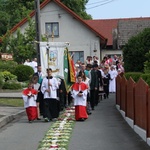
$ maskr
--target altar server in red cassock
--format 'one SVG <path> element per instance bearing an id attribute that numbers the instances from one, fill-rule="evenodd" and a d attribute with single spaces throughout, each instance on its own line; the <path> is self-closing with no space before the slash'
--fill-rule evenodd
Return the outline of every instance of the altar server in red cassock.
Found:
<path id="1" fill-rule="evenodd" d="M 83 121 L 88 118 L 87 111 L 86 112 L 87 100 L 87 95 L 88 91 L 87 93 L 88 89 L 87 91 L 88 88 L 86 84 L 82 82 L 82 78 L 81 75 L 78 75 L 77 79 L 77 83 L 75 83 L 72 87 L 72 97 L 74 98 L 75 112 L 75 118 L 77 121 L 81 121 L 79 120 Z"/>
<path id="2" fill-rule="evenodd" d="M 37 117 L 37 107 L 36 103 L 37 95 L 38 91 L 34 89 L 33 88 L 33 84 L 31 83 L 29 83 L 28 88 L 24 90 L 23 90 L 22 94 L 24 95 L 22 95 L 24 102 L 24 107 L 26 108 L 26 112 L 28 119 L 30 123 L 36 119 L 37 119 L 38 115 Z"/>

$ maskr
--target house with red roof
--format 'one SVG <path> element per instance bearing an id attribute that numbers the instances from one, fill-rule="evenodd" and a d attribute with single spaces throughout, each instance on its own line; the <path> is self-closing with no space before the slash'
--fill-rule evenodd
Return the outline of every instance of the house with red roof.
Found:
<path id="1" fill-rule="evenodd" d="M 98 32 L 105 36 L 107 39 L 107 45 L 103 48 L 101 50 L 101 60 L 104 56 L 108 55 L 112 55 L 110 56 L 117 55 L 122 55 L 122 48 L 128 41 L 131 37 L 136 35 L 146 28 L 150 28 L 150 17 L 143 17 L 145 18 L 140 17 L 138 18 L 129 18 L 111 19 L 107 19 L 89 20 L 84 21 Z"/>
<path id="2" fill-rule="evenodd" d="M 49 35 L 49 42 L 52 42 L 52 37 L 51 39 L 52 33 L 54 37 L 53 41 L 56 42 L 69 42 L 70 46 L 69 47 L 69 51 L 74 54 L 74 61 L 81 60 L 83 63 L 87 56 L 98 56 L 100 59 L 100 50 L 105 46 L 107 42 L 107 38 L 101 34 L 87 23 L 71 10 L 58 0 L 45 0 L 40 6 L 40 16 L 41 34 L 44 35 L 46 34 Z M 27 18 L 25 18 L 10 30 L 14 36 L 15 36 L 19 27 L 21 33 L 24 33 L 25 30 L 28 26 L 28 22 Z M 32 11 L 30 15 L 31 19 L 35 20 L 35 11 Z"/>
<path id="3" fill-rule="evenodd" d="M 53 41 L 51 37 L 53 32 L 54 37 L 53 42 L 69 42 L 70 46 L 69 47 L 69 52 L 75 54 L 73 58 L 75 62 L 79 60 L 83 62 L 89 56 L 97 56 L 101 61 L 105 55 L 109 55 L 113 57 L 115 55 L 122 55 L 122 47 L 127 43 L 128 39 L 140 32 L 145 28 L 150 27 L 150 17 L 140 18 L 132 18 L 110 19 L 86 20 L 81 19 L 80 17 L 58 0 L 45 0 L 40 6 L 40 13 L 41 35 L 49 34 L 49 42 Z M 18 28 L 23 33 L 28 26 L 28 22 L 27 18 L 25 18 L 10 30 L 15 36 Z M 35 21 L 35 11 L 30 12 L 30 17 Z"/>

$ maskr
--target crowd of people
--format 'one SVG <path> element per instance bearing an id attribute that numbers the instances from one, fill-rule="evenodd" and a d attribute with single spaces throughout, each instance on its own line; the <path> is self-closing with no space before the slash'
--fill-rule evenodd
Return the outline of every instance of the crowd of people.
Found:
<path id="1" fill-rule="evenodd" d="M 65 83 L 63 79 L 54 77 L 52 74 L 52 68 L 47 69 L 47 75 L 48 76 L 44 77 L 41 71 L 41 66 L 37 66 L 37 72 L 36 70 L 30 82 L 27 89 L 23 90 L 23 94 L 24 106 L 25 107 L 29 122 L 33 122 L 35 120 L 41 120 L 41 114 L 43 117 L 45 122 L 49 122 L 49 121 L 57 119 L 59 116 L 59 112 L 69 105 L 73 104 L 75 107 L 75 119 L 78 121 L 83 121 L 87 119 L 89 115 L 91 115 L 100 101 L 99 95 L 103 92 L 103 98 L 105 99 L 109 98 L 109 93 L 116 93 L 116 78 L 119 73 L 124 73 L 123 60 L 121 56 L 119 57 L 115 55 L 113 56 L 115 57 L 105 56 L 101 62 L 99 61 L 98 57 L 94 56 L 88 56 L 85 62 L 77 61 L 74 66 L 75 68 L 75 72 L 76 82 L 72 86 L 69 92 L 67 92 L 65 87 Z"/>
<path id="2" fill-rule="evenodd" d="M 109 97 L 109 93 L 115 93 L 116 91 L 116 78 L 118 74 L 124 73 L 124 71 L 123 60 L 121 56 L 114 55 L 113 57 L 107 56 L 105 56 L 101 62 L 100 62 L 98 58 L 99 57 L 93 56 L 94 57 L 88 56 L 84 63 L 78 60 L 75 64 L 75 73 L 77 80 L 75 86 L 80 85 L 80 78 L 82 78 L 82 82 L 81 87 L 77 89 L 73 85 L 73 90 L 71 91 L 74 102 L 76 113 L 76 117 L 75 115 L 76 120 L 83 120 L 87 119 L 87 115 L 85 115 L 85 109 L 86 107 L 86 112 L 89 116 L 94 109 L 95 111 L 95 106 L 97 106 L 100 101 L 100 95 L 102 95 L 104 99 L 110 98 Z M 80 89 L 83 85 L 82 86 L 83 82 L 87 87 L 87 89 L 81 90 Z M 86 97 L 86 101 L 82 100 Z M 81 93 L 80 91 L 82 91 L 82 95 Z M 84 102 L 86 102 L 86 106 L 85 104 Z M 80 102 L 79 104 L 77 103 Z M 82 105 L 80 104 L 83 103 Z"/>

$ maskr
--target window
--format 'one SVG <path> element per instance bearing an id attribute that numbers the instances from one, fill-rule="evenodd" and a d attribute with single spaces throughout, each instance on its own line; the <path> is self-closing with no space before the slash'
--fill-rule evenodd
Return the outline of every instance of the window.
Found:
<path id="1" fill-rule="evenodd" d="M 71 55 L 73 55 L 74 64 L 75 63 L 79 60 L 83 63 L 84 63 L 84 52 L 82 51 L 76 51 L 74 52 L 70 52 Z"/>
<path id="2" fill-rule="evenodd" d="M 51 23 L 46 23 L 45 26 L 46 32 L 45 33 L 51 37 L 53 33 L 54 37 L 58 37 L 59 35 L 59 26 L 58 22 L 49 22 Z"/>

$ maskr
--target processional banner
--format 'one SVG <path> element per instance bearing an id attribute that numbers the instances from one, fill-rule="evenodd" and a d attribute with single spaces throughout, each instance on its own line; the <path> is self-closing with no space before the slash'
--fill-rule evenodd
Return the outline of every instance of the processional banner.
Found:
<path id="1" fill-rule="evenodd" d="M 53 73 L 53 76 L 58 77 L 64 79 L 66 86 L 67 92 L 71 86 L 74 81 L 75 83 L 74 71 L 74 67 L 70 56 L 68 52 L 68 44 L 63 42 L 40 42 L 40 56 L 41 62 L 42 72 L 46 77 L 46 70 L 47 68 L 51 68 Z"/>
<path id="2" fill-rule="evenodd" d="M 46 70 L 47 68 L 51 68 L 53 72 L 53 76 L 57 76 L 56 75 L 61 77 L 64 78 L 64 71 L 63 67 L 64 61 L 64 51 L 67 46 L 67 44 L 63 42 L 40 42 L 40 54 L 41 62 L 42 72 L 45 76 L 46 74 Z"/>

